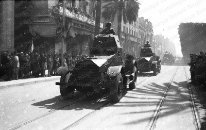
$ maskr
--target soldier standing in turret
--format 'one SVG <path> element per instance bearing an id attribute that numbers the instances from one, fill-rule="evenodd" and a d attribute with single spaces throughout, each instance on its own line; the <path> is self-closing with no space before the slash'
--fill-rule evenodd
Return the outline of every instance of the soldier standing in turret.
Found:
<path id="1" fill-rule="evenodd" d="M 107 23 L 106 22 L 105 29 L 103 29 L 103 31 L 99 33 L 102 34 L 111 34 L 115 35 L 115 33 L 113 29 L 112 27 L 111 29 L 111 22 Z"/>

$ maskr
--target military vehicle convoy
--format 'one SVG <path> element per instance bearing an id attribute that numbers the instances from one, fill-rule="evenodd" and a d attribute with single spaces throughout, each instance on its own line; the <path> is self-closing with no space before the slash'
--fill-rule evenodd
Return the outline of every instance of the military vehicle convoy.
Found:
<path id="1" fill-rule="evenodd" d="M 91 93 L 98 93 L 102 90 L 106 90 L 109 94 L 112 102 L 118 102 L 121 98 L 124 92 L 127 88 L 128 85 L 130 90 L 135 88 L 135 82 L 137 77 L 136 64 L 135 58 L 131 55 L 127 54 L 125 55 L 121 46 L 118 36 L 110 34 L 105 35 L 101 34 L 95 37 L 90 51 L 90 56 L 82 60 L 77 63 L 72 71 L 69 71 L 66 67 L 59 69 L 59 74 L 61 75 L 60 82 L 56 82 L 57 85 L 60 85 L 60 93 L 63 98 L 67 98 L 67 96 L 75 91 L 75 90 L 86 94 Z"/>
<path id="2" fill-rule="evenodd" d="M 151 47 L 149 43 L 146 43 L 141 49 L 139 61 L 138 59 L 137 64 L 137 69 L 140 74 L 143 72 L 149 72 L 153 71 L 153 75 L 158 75 L 156 74 L 160 73 L 161 69 L 161 62 L 160 57 L 155 55 L 155 53 L 153 53 Z"/>

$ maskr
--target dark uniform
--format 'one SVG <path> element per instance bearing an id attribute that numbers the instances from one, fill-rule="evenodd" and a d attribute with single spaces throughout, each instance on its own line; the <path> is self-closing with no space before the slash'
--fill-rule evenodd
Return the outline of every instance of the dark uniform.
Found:
<path id="1" fill-rule="evenodd" d="M 105 30 L 104 28 L 102 32 L 99 33 L 102 34 L 111 34 L 115 35 L 115 33 L 113 29 L 111 27 L 111 23 L 106 23 L 105 28 Z"/>
<path id="2" fill-rule="evenodd" d="M 191 82 L 194 83 L 195 81 L 195 68 L 197 57 L 195 54 L 190 54 L 190 60 L 191 60 L 189 64 L 190 66 Z"/>

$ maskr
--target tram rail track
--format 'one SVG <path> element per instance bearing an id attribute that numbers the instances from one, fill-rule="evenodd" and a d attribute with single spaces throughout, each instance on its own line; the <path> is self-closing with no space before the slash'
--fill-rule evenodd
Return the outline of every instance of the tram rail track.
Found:
<path id="1" fill-rule="evenodd" d="M 148 130 L 153 130 L 154 129 L 159 116 L 159 111 L 160 113 L 161 107 L 162 107 L 167 96 L 167 94 L 170 88 L 175 76 L 177 72 L 178 68 L 177 67 L 174 74 L 173 74 L 171 79 L 168 85 L 167 86 L 167 87 L 163 93 L 163 95 L 158 104 L 155 111 L 154 112 L 153 116 L 152 117 L 149 122 L 148 126 L 147 127 Z"/>
<path id="2" fill-rule="evenodd" d="M 196 125 L 196 130 L 201 130 L 201 125 L 199 117 L 198 111 L 196 107 L 195 102 L 194 94 L 192 90 L 191 85 L 188 83 L 187 87 L 189 92 L 191 102 L 191 106 L 194 119 L 195 127 Z M 189 77 L 188 77 L 186 72 L 186 68 L 184 67 L 185 76 L 187 80 L 188 81 L 189 81 Z"/>
<path id="3" fill-rule="evenodd" d="M 170 88 L 175 75 L 176 75 L 177 71 L 177 68 L 176 70 L 172 77 L 170 81 L 170 84 L 169 84 L 164 92 L 164 93 L 159 103 L 158 104 L 154 113 L 151 120 L 150 121 L 148 127 L 147 125 L 148 130 L 152 130 L 154 129 L 159 116 L 160 110 L 161 112 L 161 107 L 162 107 L 167 96 L 167 94 Z M 192 91 L 190 83 L 189 85 L 188 83 L 187 88 L 190 96 L 190 100 L 191 104 L 190 107 L 191 107 L 194 119 L 194 123 L 196 128 L 196 130 L 201 130 L 200 120 L 199 117 L 197 109 L 195 105 L 195 101 L 193 92 Z M 184 74 L 188 82 L 189 79 L 186 73 L 185 67 L 182 69 L 184 69 L 184 73 L 186 74 Z"/>
<path id="4" fill-rule="evenodd" d="M 110 102 L 106 102 L 100 106 L 99 105 L 96 109 L 89 113 L 85 115 L 79 119 L 75 121 L 71 124 L 70 124 L 66 127 L 63 129 L 61 130 L 68 130 L 76 126 L 82 121 L 92 116 L 94 113 L 99 112 L 99 109 L 100 111 L 102 107 L 103 108 L 111 104 Z M 146 76 L 142 76 L 145 78 L 143 79 L 137 83 L 136 82 L 136 86 L 139 85 L 143 84 L 143 83 L 148 81 L 149 80 L 156 78 L 159 78 L 155 76 L 156 77 L 151 76 L 153 77 L 149 78 Z M 163 74 L 167 73 L 165 72 L 163 73 L 161 74 Z"/>

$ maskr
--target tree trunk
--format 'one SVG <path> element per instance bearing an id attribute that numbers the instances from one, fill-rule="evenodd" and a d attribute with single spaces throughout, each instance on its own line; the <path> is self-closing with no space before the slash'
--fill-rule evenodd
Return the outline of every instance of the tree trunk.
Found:
<path id="1" fill-rule="evenodd" d="M 96 11 L 95 24 L 95 35 L 99 34 L 100 29 L 100 25 L 101 13 L 101 0 L 97 0 Z"/>
<path id="2" fill-rule="evenodd" d="M 119 8 L 118 15 L 118 23 L 117 34 L 120 40 L 121 36 L 121 27 L 122 19 L 123 11 L 123 7 L 120 6 Z M 120 1 L 123 2 L 123 0 Z"/>

